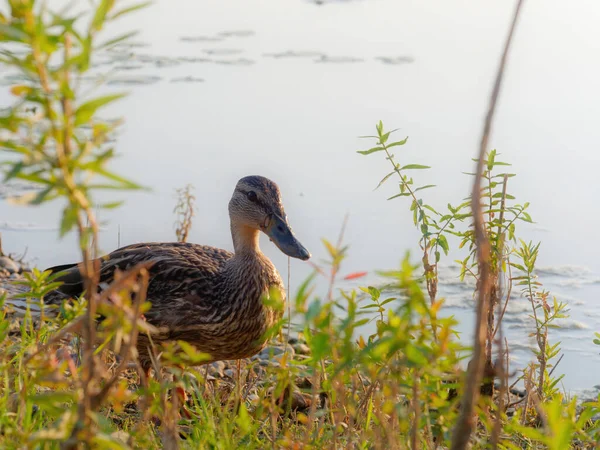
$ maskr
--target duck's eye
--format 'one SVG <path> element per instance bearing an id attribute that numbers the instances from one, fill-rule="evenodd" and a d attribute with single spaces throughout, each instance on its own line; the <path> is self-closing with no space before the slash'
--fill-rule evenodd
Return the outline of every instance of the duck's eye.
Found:
<path id="1" fill-rule="evenodd" d="M 247 194 L 248 199 L 253 202 L 256 202 L 257 200 L 257 196 L 255 192 L 253 191 L 249 191 Z"/>

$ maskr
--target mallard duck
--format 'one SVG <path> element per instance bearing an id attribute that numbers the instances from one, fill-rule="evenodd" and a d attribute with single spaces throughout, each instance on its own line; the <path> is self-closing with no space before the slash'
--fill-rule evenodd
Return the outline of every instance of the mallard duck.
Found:
<path id="1" fill-rule="evenodd" d="M 125 246 L 102 258 L 100 264 L 100 285 L 112 282 L 116 269 L 125 270 L 143 262 L 150 262 L 147 299 L 152 305 L 144 318 L 159 331 L 152 338 L 154 342 L 183 340 L 193 345 L 200 351 L 210 355 L 210 360 L 206 362 L 247 358 L 259 352 L 265 346 L 264 333 L 280 318 L 279 313 L 264 304 L 263 299 L 275 287 L 285 301 L 285 291 L 281 277 L 274 265 L 259 249 L 259 232 L 264 232 L 281 251 L 291 257 L 306 260 L 312 256 L 295 237 L 288 223 L 277 184 L 263 176 L 248 176 L 238 181 L 229 204 L 230 223 L 234 252 L 208 246 L 177 242 L 161 243 L 142 243 Z M 63 284 L 45 297 L 45 304 L 61 304 L 65 299 L 82 295 L 83 283 L 77 263 L 51 267 L 48 271 L 62 273 L 59 279 Z M 147 372 L 152 366 L 148 338 L 141 334 L 138 339 L 137 348 L 141 365 Z"/>

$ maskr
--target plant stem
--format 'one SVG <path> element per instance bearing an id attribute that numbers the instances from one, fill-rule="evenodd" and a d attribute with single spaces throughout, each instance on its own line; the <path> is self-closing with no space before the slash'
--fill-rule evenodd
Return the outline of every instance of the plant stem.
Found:
<path id="1" fill-rule="evenodd" d="M 451 450 L 461 450 L 467 448 L 475 423 L 475 405 L 478 399 L 481 380 L 483 375 L 485 358 L 483 349 L 487 333 L 487 323 L 485 316 L 489 306 L 490 282 L 490 243 L 484 227 L 482 209 L 480 200 L 481 196 L 480 188 L 483 169 L 483 161 L 491 132 L 497 100 L 499 95 L 506 63 L 512 39 L 523 1 L 518 0 L 509 33 L 503 51 L 483 128 L 479 149 L 479 155 L 472 192 L 471 203 L 478 254 L 477 254 L 480 270 L 479 287 L 473 357 L 467 372 L 466 388 L 462 400 L 462 411 L 454 428 Z"/>

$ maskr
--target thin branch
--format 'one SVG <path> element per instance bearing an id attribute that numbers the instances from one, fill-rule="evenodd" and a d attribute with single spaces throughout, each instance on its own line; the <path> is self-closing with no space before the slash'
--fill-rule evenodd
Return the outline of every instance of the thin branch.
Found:
<path id="1" fill-rule="evenodd" d="M 489 306 L 490 276 L 489 260 L 490 254 L 490 243 L 484 227 L 480 190 L 485 153 L 487 149 L 497 102 L 512 39 L 523 1 L 518 0 L 509 33 L 504 48 L 491 97 L 483 129 L 479 150 L 475 179 L 473 186 L 471 205 L 473 215 L 475 236 L 478 249 L 478 258 L 480 269 L 479 297 L 477 307 L 477 318 L 474 342 L 473 360 L 467 371 L 466 389 L 463 396 L 461 414 L 454 429 L 451 450 L 457 450 L 466 449 L 475 425 L 475 408 L 479 395 L 479 388 L 483 375 L 485 355 L 484 351 L 487 328 L 486 313 Z"/>
<path id="2" fill-rule="evenodd" d="M 135 298 L 133 318 L 131 324 L 132 328 L 130 334 L 127 344 L 121 355 L 122 357 L 120 364 L 115 370 L 111 378 L 96 395 L 92 398 L 92 409 L 96 409 L 100 406 L 112 387 L 118 380 L 121 373 L 127 366 L 133 349 L 135 348 L 139 331 L 137 324 L 140 314 L 140 307 L 146 300 L 146 296 L 149 279 L 149 274 L 147 270 L 140 270 L 141 279 L 139 283 L 140 288 Z"/>

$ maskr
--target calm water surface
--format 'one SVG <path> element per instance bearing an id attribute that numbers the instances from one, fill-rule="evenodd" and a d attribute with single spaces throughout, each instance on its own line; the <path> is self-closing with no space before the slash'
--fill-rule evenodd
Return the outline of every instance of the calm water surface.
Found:
<path id="1" fill-rule="evenodd" d="M 434 169 L 414 174 L 420 183 L 439 185 L 423 194 L 432 205 L 456 204 L 469 193 L 469 177 L 461 174 L 472 170 L 484 109 L 512 8 L 509 2 L 374 0 L 317 4 L 300 1 L 160 0 L 152 7 L 112 26 L 110 33 L 140 28 L 137 45 L 98 55 L 93 76 L 109 72 L 107 90 L 129 91 L 131 96 L 105 112 L 107 117 L 124 116 L 127 121 L 119 136 L 117 169 L 152 189 L 151 193 L 125 194 L 126 207 L 100 216 L 107 222 L 100 240 L 108 252 L 120 244 L 173 239 L 174 189 L 191 182 L 196 188 L 198 209 L 190 241 L 232 249 L 226 206 L 237 179 L 249 174 L 262 174 L 280 184 L 290 223 L 317 260 L 325 256 L 320 238 L 336 239 L 345 214 L 350 216 L 344 240 L 352 246 L 343 272 L 395 268 L 406 250 L 414 250 L 418 238 L 406 202 L 385 200 L 396 191 L 393 183 L 372 191 L 390 164 L 382 158 L 358 156 L 354 151 L 371 146 L 356 136 L 372 133 L 379 118 L 389 128 L 399 128 L 398 137 L 410 136 L 409 143 L 396 153 L 402 163 L 430 164 Z M 590 389 L 599 383 L 600 357 L 592 341 L 594 331 L 600 331 L 598 240 L 594 237 L 600 221 L 597 207 L 600 129 L 595 122 L 600 115 L 600 56 L 594 46 L 600 39 L 598 2 L 534 0 L 527 2 L 510 61 L 492 143 L 519 176 L 510 180 L 509 190 L 521 201 L 531 201 L 535 225 L 521 228 L 524 238 L 543 241 L 539 262 L 546 287 L 571 306 L 571 317 L 552 338 L 562 340 L 565 356 L 557 371 L 566 373 L 565 389 Z M 6 251 L 27 252 L 42 266 L 65 263 L 78 257 L 73 238 L 57 239 L 55 207 L 23 208 L 0 201 L 0 224 Z M 460 284 L 452 260 L 462 257 L 457 251 L 449 257 L 443 275 L 449 313 L 459 316 L 464 339 L 470 339 L 472 326 L 470 287 Z M 517 366 L 531 361 L 527 303 L 516 292 L 507 312 L 506 327 Z M 264 238 L 263 247 L 286 277 L 287 260 Z M 311 269 L 307 264 L 292 260 L 292 291 Z M 0 102 L 7 105 L 10 73 L 0 74 Z"/>

